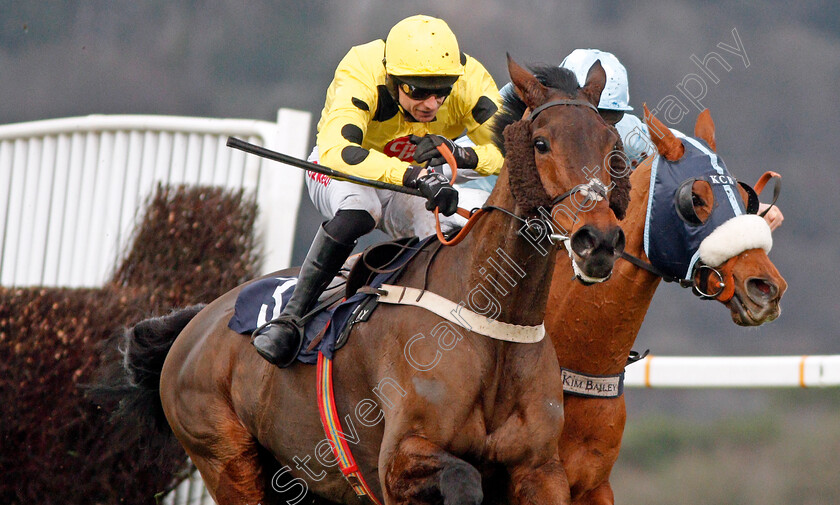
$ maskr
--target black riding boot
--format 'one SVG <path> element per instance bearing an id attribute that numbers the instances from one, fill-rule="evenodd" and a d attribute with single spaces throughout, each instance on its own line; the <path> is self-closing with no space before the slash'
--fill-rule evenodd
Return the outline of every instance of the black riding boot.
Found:
<path id="1" fill-rule="evenodd" d="M 293 363 L 302 343 L 302 329 L 298 320 L 304 316 L 337 273 L 352 251 L 356 244 L 347 244 L 339 242 L 327 233 L 322 225 L 319 229 L 301 267 L 299 277 L 291 298 L 284 308 L 280 316 L 281 320 L 264 327 L 254 338 L 253 343 L 258 353 L 269 362 L 283 368 Z"/>

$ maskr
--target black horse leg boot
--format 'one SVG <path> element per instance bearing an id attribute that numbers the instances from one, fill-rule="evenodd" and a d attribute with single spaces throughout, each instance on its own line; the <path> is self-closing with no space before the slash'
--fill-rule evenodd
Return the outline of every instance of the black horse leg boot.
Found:
<path id="1" fill-rule="evenodd" d="M 337 241 L 327 233 L 322 225 L 319 229 L 301 267 L 300 273 L 291 298 L 284 308 L 277 321 L 263 328 L 253 339 L 253 344 L 260 355 L 271 363 L 283 368 L 293 363 L 302 343 L 302 330 L 299 320 L 304 316 L 337 273 L 352 251 L 356 244 L 345 244 Z"/>

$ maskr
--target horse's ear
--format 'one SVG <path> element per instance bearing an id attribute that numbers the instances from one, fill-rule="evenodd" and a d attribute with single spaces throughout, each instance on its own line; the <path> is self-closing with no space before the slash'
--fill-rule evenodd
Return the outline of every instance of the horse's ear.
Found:
<path id="1" fill-rule="evenodd" d="M 516 63 L 508 52 L 507 56 L 508 68 L 512 82 L 519 96 L 529 109 L 534 109 L 538 106 L 546 101 L 548 97 L 548 89 L 538 81 L 536 77 L 530 72 Z"/>
<path id="2" fill-rule="evenodd" d="M 716 152 L 715 131 L 715 127 L 709 109 L 705 108 L 700 114 L 697 119 L 694 130 L 694 136 L 703 140 L 708 144 L 712 151 Z"/>
<path id="3" fill-rule="evenodd" d="M 583 94 L 586 96 L 587 100 L 597 108 L 599 106 L 600 98 L 606 84 L 606 74 L 599 60 L 596 60 L 592 65 L 588 71 L 585 83 L 582 89 Z"/>
<path id="4" fill-rule="evenodd" d="M 652 141 L 655 144 L 660 155 L 664 156 L 668 161 L 677 161 L 684 155 L 685 148 L 681 141 L 663 123 L 650 113 L 645 103 L 643 105 L 645 122 L 648 127 Z"/>

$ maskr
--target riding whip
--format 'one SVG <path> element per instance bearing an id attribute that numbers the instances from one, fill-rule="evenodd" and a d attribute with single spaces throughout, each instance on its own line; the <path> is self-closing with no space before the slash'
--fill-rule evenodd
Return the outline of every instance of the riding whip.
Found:
<path id="1" fill-rule="evenodd" d="M 322 165 L 303 160 L 253 144 L 235 137 L 228 137 L 226 145 L 233 148 L 268 159 L 286 164 L 294 167 L 329 176 L 333 178 L 380 189 L 384 189 L 416 196 L 423 196 L 419 190 L 393 184 L 363 178 L 347 174 L 334 170 Z"/>

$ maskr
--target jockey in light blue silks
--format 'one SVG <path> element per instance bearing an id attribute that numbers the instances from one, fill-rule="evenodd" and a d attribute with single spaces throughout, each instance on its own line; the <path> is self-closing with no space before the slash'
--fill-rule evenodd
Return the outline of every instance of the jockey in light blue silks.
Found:
<path id="1" fill-rule="evenodd" d="M 656 148 L 650 137 L 647 125 L 637 117 L 628 113 L 634 109 L 629 105 L 629 92 L 628 75 L 626 69 L 612 53 L 596 49 L 575 49 L 562 61 L 561 66 L 575 72 L 581 85 L 585 80 L 589 67 L 599 59 L 607 74 L 607 82 L 600 99 L 598 109 L 602 116 L 609 124 L 613 124 L 621 136 L 624 149 L 629 166 L 634 167 L 647 157 L 656 155 Z M 771 231 L 779 227 L 784 219 L 782 212 L 775 206 L 759 203 L 759 213 L 765 213 L 764 218 L 770 226 Z M 504 87 L 501 95 L 505 97 Z"/>
<path id="2" fill-rule="evenodd" d="M 634 110 L 629 104 L 629 90 L 627 72 L 625 68 L 613 54 L 596 49 L 576 49 L 565 58 L 560 66 L 574 72 L 581 87 L 585 82 L 587 74 L 594 62 L 599 60 L 606 73 L 607 81 L 599 101 L 598 110 L 605 122 L 615 127 L 620 135 L 628 165 L 633 168 L 648 156 L 656 154 L 656 148 L 649 136 L 647 127 L 638 117 L 625 113 Z M 490 191 L 496 179 L 494 175 L 461 185 L 455 185 L 459 187 L 476 188 Z M 512 83 L 507 83 L 500 91 L 503 101 L 514 97 L 515 93 Z"/>
<path id="3" fill-rule="evenodd" d="M 630 167 L 634 167 L 647 156 L 653 156 L 656 152 L 656 148 L 650 138 L 647 127 L 643 121 L 628 112 L 633 111 L 633 107 L 629 106 L 629 92 L 628 75 L 626 69 L 612 53 L 595 49 L 576 49 L 563 60 L 560 66 L 572 70 L 576 75 L 580 85 L 584 84 L 589 67 L 596 61 L 600 61 L 606 73 L 607 81 L 598 106 L 599 111 L 607 123 L 615 126 L 621 136 Z"/>

